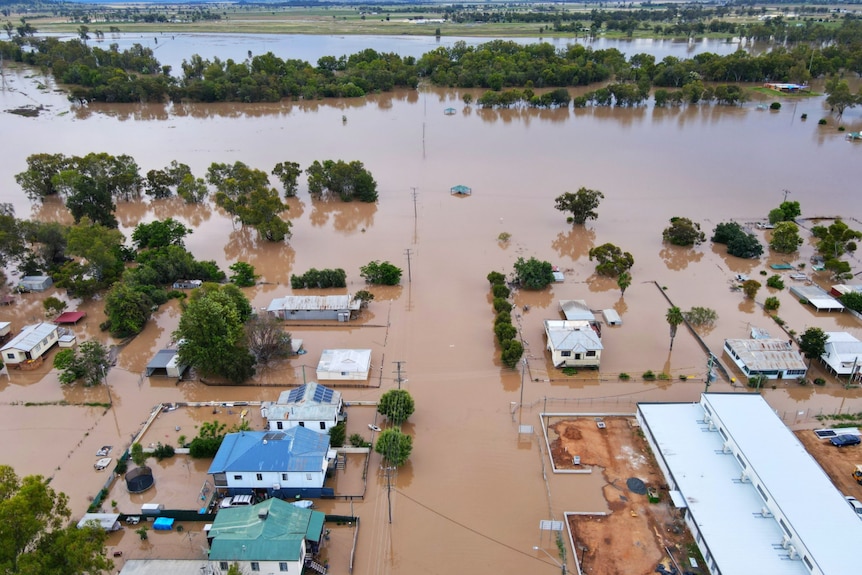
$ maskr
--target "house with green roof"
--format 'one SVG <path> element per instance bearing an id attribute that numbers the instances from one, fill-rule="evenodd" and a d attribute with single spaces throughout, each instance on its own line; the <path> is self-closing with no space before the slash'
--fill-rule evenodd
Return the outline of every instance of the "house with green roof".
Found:
<path id="1" fill-rule="evenodd" d="M 324 539 L 324 528 L 325 514 L 321 512 L 300 508 L 279 499 L 272 498 L 256 505 L 226 508 L 219 511 L 208 532 L 207 538 L 210 546 L 209 559 L 211 567 L 225 574 L 232 563 L 238 563 L 243 573 L 301 573 L 307 558 L 309 563 L 319 552 Z"/>

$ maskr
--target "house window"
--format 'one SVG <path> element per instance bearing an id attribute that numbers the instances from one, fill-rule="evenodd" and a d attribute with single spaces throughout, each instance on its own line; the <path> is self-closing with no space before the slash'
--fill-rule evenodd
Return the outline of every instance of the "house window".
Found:
<path id="1" fill-rule="evenodd" d="M 769 497 L 767 496 L 765 492 L 760 485 L 757 485 L 756 487 L 759 493 L 760 493 L 764 500 L 768 502 L 769 501 Z"/>
<path id="2" fill-rule="evenodd" d="M 312 475 L 311 473 L 307 473 L 306 475 L 306 479 L 307 481 L 311 481 L 312 479 Z"/>
<path id="3" fill-rule="evenodd" d="M 286 562 L 279 562 L 279 571 L 283 572 L 287 572 L 288 570 L 288 563 Z"/>
<path id="4" fill-rule="evenodd" d="M 305 427 L 305 426 L 304 422 L 300 421 L 299 424 L 300 427 Z"/>
<path id="5" fill-rule="evenodd" d="M 813 570 L 813 565 L 807 556 L 803 556 L 803 560 L 809 570 Z"/>
<path id="6" fill-rule="evenodd" d="M 743 459 L 740 454 L 737 453 L 736 456 L 743 469 L 745 469 L 747 468 L 747 464 L 746 463 Z"/>
<path id="7" fill-rule="evenodd" d="M 561 351 L 560 353 L 562 357 L 570 357 L 571 355 L 571 351 Z"/>
<path id="8" fill-rule="evenodd" d="M 229 568 L 229 566 L 228 562 L 224 561 L 219 562 L 219 566 L 221 570 L 226 572 Z"/>
<path id="9" fill-rule="evenodd" d="M 239 475 L 234 475 L 233 478 L 235 480 L 240 481 L 242 480 L 242 476 L 241 474 Z"/>
<path id="10" fill-rule="evenodd" d="M 594 351 L 588 351 L 586 354 L 587 357 L 594 357 L 596 356 L 596 352 Z"/>
<path id="11" fill-rule="evenodd" d="M 341 372 L 341 376 L 345 377 L 348 376 L 348 372 Z"/>
<path id="12" fill-rule="evenodd" d="M 14 353 L 7 353 L 7 358 L 10 359 L 15 359 L 15 357 L 16 357 Z"/>
<path id="13" fill-rule="evenodd" d="M 582 358 L 582 354 L 578 353 L 574 356 L 575 361 L 576 360 L 581 360 Z"/>
<path id="14" fill-rule="evenodd" d="M 263 481 L 263 477 L 262 473 L 257 473 L 256 476 L 257 481 Z"/>
<path id="15" fill-rule="evenodd" d="M 283 422 L 279 421 L 276 424 L 276 426 L 278 430 L 282 430 L 283 428 Z"/>
<path id="16" fill-rule="evenodd" d="M 282 481 L 288 482 L 288 474 L 286 473 L 282 473 L 281 476 Z"/>
<path id="17" fill-rule="evenodd" d="M 326 428 L 326 423 L 324 422 L 320 422 L 319 425 L 321 430 L 325 430 Z"/>
<path id="18" fill-rule="evenodd" d="M 255 572 L 256 572 L 260 571 L 260 567 L 259 562 L 252 561 L 251 563 L 250 561 L 251 570 Z"/>

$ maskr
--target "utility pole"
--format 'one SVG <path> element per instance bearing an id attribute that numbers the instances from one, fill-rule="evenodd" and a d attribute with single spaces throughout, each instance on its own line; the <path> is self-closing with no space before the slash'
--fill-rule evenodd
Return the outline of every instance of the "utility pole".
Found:
<path id="1" fill-rule="evenodd" d="M 417 206 L 417 202 L 418 188 L 416 187 L 411 187 L 414 207 L 414 224 L 418 218 Z"/>
<path id="2" fill-rule="evenodd" d="M 785 202 L 787 201 L 787 197 L 790 192 L 788 189 L 785 189 L 783 190 L 784 196 L 783 202 Z"/>
<path id="3" fill-rule="evenodd" d="M 412 251 L 409 247 L 405 251 L 408 261 L 408 283 L 412 283 L 411 262 L 411 257 Z"/>
<path id="4" fill-rule="evenodd" d="M 401 383 L 407 380 L 402 378 L 402 364 L 406 364 L 406 361 L 400 360 L 392 362 L 396 364 L 396 381 L 398 385 L 398 389 L 401 389 Z"/>

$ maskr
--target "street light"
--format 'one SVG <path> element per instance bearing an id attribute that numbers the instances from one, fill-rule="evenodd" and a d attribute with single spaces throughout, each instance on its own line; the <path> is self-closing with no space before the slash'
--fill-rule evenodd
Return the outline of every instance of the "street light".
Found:
<path id="1" fill-rule="evenodd" d="M 533 551 L 541 551 L 551 559 L 557 566 L 561 568 L 561 573 L 564 575 L 567 573 L 566 565 L 557 560 L 554 556 L 547 552 L 545 549 L 538 546 L 533 546 Z"/>

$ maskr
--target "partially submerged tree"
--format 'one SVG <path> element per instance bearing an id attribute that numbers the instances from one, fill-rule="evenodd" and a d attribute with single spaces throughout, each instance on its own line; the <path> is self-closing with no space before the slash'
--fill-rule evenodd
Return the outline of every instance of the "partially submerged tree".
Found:
<path id="1" fill-rule="evenodd" d="M 625 291 L 631 285 L 632 281 L 632 276 L 627 270 L 618 275 L 617 284 L 621 292 L 621 297 L 624 296 Z"/>
<path id="2" fill-rule="evenodd" d="M 348 202 L 354 200 L 371 203 L 376 202 L 378 198 L 376 181 L 360 161 L 349 162 L 328 160 L 321 162 L 315 160 L 306 170 L 309 192 L 312 197 L 317 199 L 326 198 L 336 195 L 343 201 Z"/>
<path id="3" fill-rule="evenodd" d="M 382 262 L 375 260 L 360 268 L 360 274 L 368 284 L 391 285 L 398 285 L 403 271 L 386 260 Z"/>
<path id="4" fill-rule="evenodd" d="M 291 334 L 283 330 L 283 322 L 268 313 L 252 316 L 245 325 L 245 344 L 258 364 L 267 364 L 271 359 L 286 357 L 291 354 Z"/>
<path id="5" fill-rule="evenodd" d="M 158 220 L 148 223 L 141 223 L 136 226 L 132 233 L 132 240 L 138 250 L 164 247 L 170 245 L 184 246 L 184 238 L 194 230 L 187 227 L 183 224 L 171 218 L 163 220 Z"/>
<path id="6" fill-rule="evenodd" d="M 517 282 L 526 289 L 535 290 L 543 289 L 554 281 L 553 268 L 549 262 L 537 260 L 534 256 L 525 261 L 523 257 L 519 257 L 514 264 L 514 270 Z"/>
<path id="7" fill-rule="evenodd" d="M 560 211 L 570 213 L 572 223 L 580 225 L 584 224 L 588 219 L 595 219 L 599 216 L 596 210 L 604 196 L 602 192 L 581 187 L 576 193 L 567 192 L 559 196 L 555 200 L 555 208 Z"/>
<path id="8" fill-rule="evenodd" d="M 254 286 L 258 277 L 255 273 L 255 267 L 245 262 L 236 262 L 228 267 L 233 273 L 229 279 L 235 285 L 239 287 L 250 287 Z"/>
<path id="9" fill-rule="evenodd" d="M 415 404 L 413 398 L 406 390 L 400 389 L 393 389 L 384 393 L 380 398 L 378 402 L 377 411 L 386 417 L 391 422 L 396 425 L 399 425 L 406 421 L 413 413 L 415 409 Z"/>
<path id="10" fill-rule="evenodd" d="M 76 381 L 83 380 L 84 385 L 88 387 L 103 383 L 106 369 L 109 364 L 109 350 L 99 342 L 93 340 L 89 340 L 80 344 L 77 350 L 73 348 L 64 349 L 55 355 L 53 365 L 61 371 L 59 379 L 62 384 L 71 384 Z"/>
<path id="11" fill-rule="evenodd" d="M 284 191 L 284 197 L 290 197 L 296 196 L 298 178 L 302 173 L 299 163 L 287 161 L 277 163 L 272 171 L 272 175 L 274 175 L 281 181 Z"/>
<path id="12" fill-rule="evenodd" d="M 718 243 L 727 245 L 727 252 L 731 255 L 738 257 L 749 259 L 758 258 L 763 252 L 763 247 L 755 235 L 750 233 L 745 232 L 739 224 L 735 222 L 727 222 L 718 224 L 711 239 L 714 243 Z"/>
<path id="13" fill-rule="evenodd" d="M 692 246 L 700 244 L 706 239 L 705 235 L 701 230 L 700 224 L 684 217 L 674 217 L 670 219 L 670 224 L 662 233 L 663 240 L 677 246 Z"/>
<path id="14" fill-rule="evenodd" d="M 589 250 L 589 261 L 597 260 L 596 272 L 601 275 L 612 277 L 617 277 L 624 272 L 628 271 L 634 265 L 634 257 L 628 252 L 623 252 L 619 247 L 610 243 L 606 243 L 602 245 Z"/>
<path id="15" fill-rule="evenodd" d="M 778 207 L 770 211 L 768 217 L 770 224 L 776 224 L 780 222 L 787 222 L 792 221 L 801 215 L 801 209 L 799 201 L 783 201 Z"/>
<path id="16" fill-rule="evenodd" d="M 711 308 L 701 307 L 692 307 L 690 311 L 683 312 L 684 319 L 690 324 L 694 326 L 699 326 L 712 327 L 718 318 L 717 312 Z"/>
<path id="17" fill-rule="evenodd" d="M 677 332 L 678 326 L 684 322 L 684 317 L 679 307 L 673 306 L 666 312 L 666 319 L 669 325 L 670 331 L 670 349 L 672 350 L 673 343 Z"/>
<path id="18" fill-rule="evenodd" d="M 847 224 L 840 219 L 836 219 L 830 226 L 816 226 L 812 227 L 811 232 L 819 241 L 817 245 L 817 251 L 826 258 L 838 258 L 848 252 L 855 252 L 857 248 L 857 241 L 862 239 L 862 232 L 851 229 Z"/>
<path id="19" fill-rule="evenodd" d="M 375 447 L 375 452 L 382 455 L 387 464 L 399 467 L 403 465 L 409 458 L 412 451 L 412 437 L 394 428 L 389 428 L 384 430 L 379 434 Z"/>
<path id="20" fill-rule="evenodd" d="M 825 348 L 828 340 L 828 336 L 820 327 L 810 327 L 802 334 L 799 340 L 799 344 L 800 350 L 809 361 L 809 370 L 811 365 L 811 361 L 815 358 L 820 358 L 825 352 Z"/>
<path id="21" fill-rule="evenodd" d="M 772 238 L 770 242 L 770 248 L 779 253 L 792 253 L 796 251 L 803 242 L 798 232 L 798 227 L 795 223 L 788 221 L 777 223 L 772 232 Z"/>
<path id="22" fill-rule="evenodd" d="M 749 279 L 742 283 L 742 289 L 745 295 L 749 299 L 754 299 L 759 290 L 763 285 L 758 281 Z"/>

